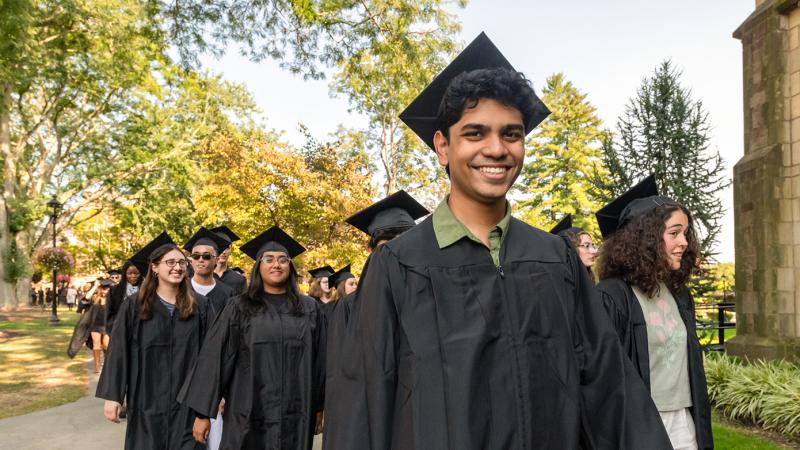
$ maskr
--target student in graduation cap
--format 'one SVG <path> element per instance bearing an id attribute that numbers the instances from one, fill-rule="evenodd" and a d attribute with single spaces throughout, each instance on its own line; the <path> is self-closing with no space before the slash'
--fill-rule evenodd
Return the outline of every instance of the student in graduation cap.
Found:
<path id="1" fill-rule="evenodd" d="M 595 260 L 598 249 L 594 244 L 592 239 L 588 232 L 581 228 L 572 226 L 572 216 L 568 214 L 551 229 L 550 233 L 560 236 L 568 240 L 576 251 L 581 261 L 589 273 L 591 279 L 593 279 L 592 268 L 595 263 Z"/>
<path id="2" fill-rule="evenodd" d="M 214 317 L 222 311 L 229 300 L 236 295 L 233 289 L 223 282 L 217 282 L 213 275 L 219 254 L 229 246 L 229 242 L 216 233 L 210 231 L 203 227 L 198 230 L 186 243 L 183 248 L 190 252 L 191 265 L 194 273 L 191 279 L 191 284 L 194 291 L 208 298 Z"/>
<path id="3" fill-rule="evenodd" d="M 127 423 L 125 449 L 164 450 L 205 448 L 192 437 L 192 427 L 195 416 L 190 409 L 177 403 L 178 391 L 197 358 L 205 333 L 209 312 L 207 299 L 193 292 L 186 273 L 188 262 L 184 254 L 166 233 L 162 233 L 132 258 L 134 262 L 146 257 L 148 264 L 148 270 L 138 292 L 125 299 L 117 316 L 106 362 L 98 384 L 96 396 L 105 399 L 104 414 L 109 421 L 118 423 L 122 401 L 127 398 Z"/>
<path id="4" fill-rule="evenodd" d="M 324 266 L 310 270 L 309 273 L 312 278 L 309 288 L 308 295 L 323 304 L 328 304 L 334 300 L 334 293 L 328 282 L 328 277 L 332 275 L 335 271 L 331 266 L 326 265 Z"/>
<path id="5" fill-rule="evenodd" d="M 106 322 L 106 330 L 110 336 L 113 330 L 114 320 L 121 305 L 124 299 L 137 292 L 142 279 L 141 274 L 147 272 L 147 260 L 140 260 L 138 265 L 129 260 L 123 266 L 121 272 L 124 275 L 119 283 L 113 286 L 109 292 L 107 303 L 105 320 Z"/>
<path id="6" fill-rule="evenodd" d="M 350 316 L 357 298 L 356 291 L 335 302 L 335 307 L 329 318 L 326 364 L 326 378 L 325 433 L 323 437 L 323 449 L 332 448 L 333 443 L 340 448 L 368 448 L 367 434 L 359 433 L 348 435 L 349 432 L 360 428 L 352 426 L 352 420 L 359 418 L 355 408 L 364 407 L 364 399 L 361 391 L 363 376 L 360 376 L 360 345 L 354 338 L 352 328 L 348 327 Z M 369 236 L 368 247 L 371 252 L 415 226 L 416 220 L 430 213 L 403 189 L 350 216 L 346 222 L 355 227 Z"/>
<path id="7" fill-rule="evenodd" d="M 357 408 L 347 425 L 370 438 L 368 449 L 384 449 L 637 448 L 660 449 L 671 446 L 652 401 L 622 349 L 582 264 L 564 240 L 514 219 L 506 195 L 523 167 L 525 135 L 549 114 L 524 76 L 517 73 L 483 33 L 441 73 L 400 116 L 436 153 L 439 163 L 448 169 L 451 191 L 427 220 L 379 247 L 371 254 L 359 285 L 355 326 L 362 350 L 365 408 Z M 345 444 L 332 443 L 330 449 L 345 449 Z"/>
<path id="8" fill-rule="evenodd" d="M 231 229 L 224 225 L 215 228 L 211 228 L 210 231 L 216 233 L 221 237 L 227 241 L 227 247 L 219 253 L 214 271 L 214 277 L 220 280 L 232 288 L 237 296 L 244 293 L 247 288 L 247 280 L 242 274 L 235 270 L 229 268 L 228 261 L 228 257 L 230 256 L 232 243 L 240 240 L 239 236 L 234 233 Z"/>
<path id="9" fill-rule="evenodd" d="M 597 287 L 625 350 L 647 386 L 660 413 L 675 449 L 709 449 L 713 447 L 710 412 L 701 348 L 695 332 L 695 308 L 687 283 L 696 268 L 699 245 L 691 214 L 686 207 L 672 199 L 658 194 L 654 177 L 650 176 L 597 212 L 596 216 L 605 241 L 601 252 L 598 273 L 601 280 Z"/>
<path id="10" fill-rule="evenodd" d="M 302 246 L 275 225 L 239 248 L 256 261 L 250 274 L 250 285 L 245 294 L 229 303 L 211 327 L 192 375 L 187 379 L 179 397 L 180 401 L 198 414 L 194 427 L 194 437 L 200 442 L 206 441 L 210 425 L 208 418 L 216 416 L 219 400 L 224 397 L 226 402 L 223 414 L 225 424 L 220 445 L 222 449 L 311 449 L 314 432 L 321 427 L 324 385 L 324 353 L 325 323 L 317 301 L 298 292 L 297 274 L 291 260 L 306 250 Z"/>
<path id="11" fill-rule="evenodd" d="M 334 302 L 337 302 L 346 296 L 356 291 L 358 284 L 358 279 L 351 271 L 351 264 L 347 264 L 328 278 L 328 283 L 334 291 Z"/>

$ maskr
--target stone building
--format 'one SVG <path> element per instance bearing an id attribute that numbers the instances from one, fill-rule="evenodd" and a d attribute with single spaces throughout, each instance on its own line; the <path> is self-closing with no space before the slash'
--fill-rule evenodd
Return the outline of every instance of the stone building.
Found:
<path id="1" fill-rule="evenodd" d="M 756 358 L 779 358 L 800 359 L 800 0 L 757 0 L 755 10 L 732 35 L 741 41 L 743 50 L 744 140 L 744 155 L 734 167 L 735 248 L 736 260 L 737 336 L 729 342 L 728 351 L 733 354 Z"/>

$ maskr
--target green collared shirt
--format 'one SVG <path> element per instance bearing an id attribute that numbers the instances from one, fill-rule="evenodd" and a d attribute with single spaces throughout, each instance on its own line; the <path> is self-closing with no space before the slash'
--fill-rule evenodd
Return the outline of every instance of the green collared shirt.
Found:
<path id="1" fill-rule="evenodd" d="M 485 246 L 485 244 L 457 219 L 449 207 L 448 202 L 449 194 L 437 207 L 432 216 L 432 224 L 439 248 L 442 249 L 455 243 L 465 237 L 469 238 L 475 242 Z M 506 235 L 511 215 L 511 208 L 507 201 L 506 206 L 506 213 L 502 220 L 489 231 L 488 239 L 489 241 L 489 250 L 493 261 L 496 266 L 500 267 L 500 250 L 504 239 Z"/>

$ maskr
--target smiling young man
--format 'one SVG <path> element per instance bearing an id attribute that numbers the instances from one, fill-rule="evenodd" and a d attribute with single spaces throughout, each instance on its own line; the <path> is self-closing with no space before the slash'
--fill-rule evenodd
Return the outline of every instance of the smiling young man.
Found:
<path id="1" fill-rule="evenodd" d="M 359 448 L 398 449 L 669 448 L 669 441 L 647 391 L 629 363 L 577 257 L 564 240 L 513 218 L 506 195 L 523 167 L 525 136 L 549 113 L 523 75 L 515 71 L 483 33 L 441 73 L 400 116 L 431 147 L 450 176 L 451 191 L 428 219 L 373 252 L 361 278 L 353 319 L 363 364 L 364 407 L 357 405 L 345 436 L 363 435 L 370 441 Z M 331 442 L 327 449 L 356 448 Z"/>
<path id="2" fill-rule="evenodd" d="M 215 281 L 214 272 L 219 254 L 228 249 L 230 243 L 216 233 L 210 231 L 204 227 L 200 227 L 196 233 L 187 241 L 183 248 L 190 252 L 190 262 L 194 272 L 191 280 L 191 284 L 194 291 L 208 298 L 215 316 L 222 311 L 230 299 L 236 295 L 233 289 L 223 282 Z"/>

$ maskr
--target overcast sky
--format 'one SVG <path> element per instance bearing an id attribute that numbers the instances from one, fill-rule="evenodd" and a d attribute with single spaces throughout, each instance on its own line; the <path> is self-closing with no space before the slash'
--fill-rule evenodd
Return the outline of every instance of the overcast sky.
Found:
<path id="1" fill-rule="evenodd" d="M 465 9 L 452 9 L 463 25 L 459 40 L 465 45 L 484 30 L 515 67 L 533 81 L 535 90 L 540 93 L 547 75 L 562 71 L 574 85 L 586 93 L 607 127 L 612 127 L 644 76 L 648 76 L 661 61 L 669 58 L 682 72 L 682 82 L 692 90 L 694 98 L 702 100 L 712 122 L 712 147 L 723 155 L 732 178 L 732 167 L 743 155 L 741 43 L 732 37 L 733 32 L 755 8 L 755 0 L 691 0 L 651 1 L 615 0 L 575 0 L 568 2 L 533 0 L 523 1 L 473 0 Z M 287 140 L 300 146 L 304 141 L 296 126 L 302 122 L 319 138 L 324 138 L 342 124 L 351 127 L 366 126 L 365 118 L 349 114 L 346 98 L 332 98 L 326 81 L 307 81 L 281 70 L 275 62 L 252 63 L 232 50 L 222 59 L 204 59 L 207 68 L 248 87 L 264 114 L 266 126 L 283 131 Z M 719 261 L 734 261 L 733 239 L 732 190 L 719 193 L 729 211 L 723 222 Z"/>

